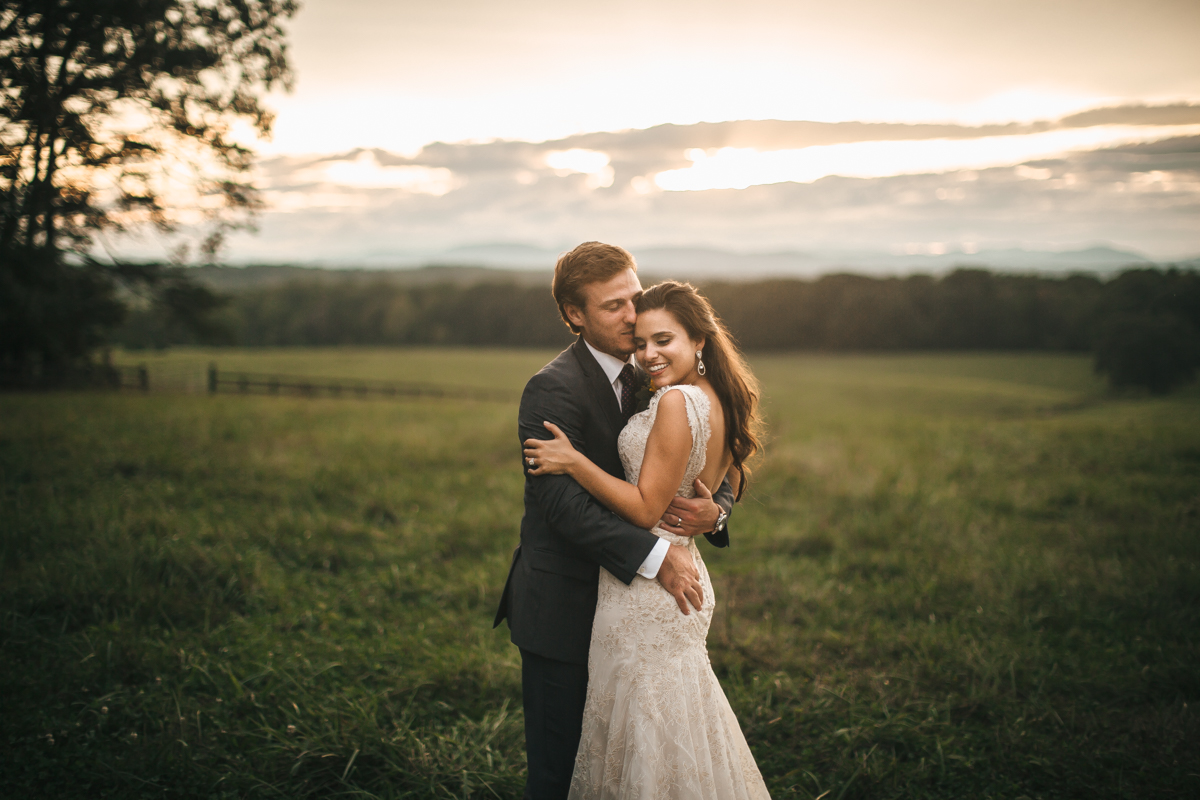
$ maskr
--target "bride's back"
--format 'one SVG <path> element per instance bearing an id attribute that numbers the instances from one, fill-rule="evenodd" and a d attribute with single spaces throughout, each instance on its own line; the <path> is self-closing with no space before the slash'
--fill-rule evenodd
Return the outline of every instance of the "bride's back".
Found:
<path id="1" fill-rule="evenodd" d="M 714 490 L 727 475 L 734 459 L 728 448 L 724 410 L 720 399 L 710 384 L 705 381 L 698 384 L 710 401 L 709 422 L 711 434 L 707 445 L 705 465 L 700 474 L 699 478 L 710 491 Z M 736 490 L 738 475 L 729 476 Z"/>

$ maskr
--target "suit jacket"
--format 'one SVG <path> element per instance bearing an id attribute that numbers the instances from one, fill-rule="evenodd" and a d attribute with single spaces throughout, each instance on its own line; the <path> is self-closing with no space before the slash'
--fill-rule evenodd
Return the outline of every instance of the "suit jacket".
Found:
<path id="1" fill-rule="evenodd" d="M 569 663 L 586 664 L 597 597 L 599 565 L 628 585 L 658 540 L 654 534 L 625 522 L 594 499 L 572 478 L 564 475 L 531 477 L 526 473 L 520 547 L 516 549 L 493 626 L 508 618 L 512 643 L 535 654 Z M 519 440 L 551 438 L 542 421 L 554 422 L 565 433 L 574 447 L 607 473 L 625 479 L 617 448 L 617 436 L 627 420 L 607 378 L 581 337 L 529 380 L 522 395 L 518 420 Z M 716 495 L 725 507 L 732 506 L 732 491 L 726 481 Z M 709 539 L 719 547 L 728 543 L 724 533 Z"/>

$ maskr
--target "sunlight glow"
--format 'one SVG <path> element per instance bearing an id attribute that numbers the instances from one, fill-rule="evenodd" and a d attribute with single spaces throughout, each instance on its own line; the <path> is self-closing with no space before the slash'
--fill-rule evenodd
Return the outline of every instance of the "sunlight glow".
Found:
<path id="1" fill-rule="evenodd" d="M 581 173 L 597 173 L 609 164 L 610 160 L 606 153 L 577 148 L 564 151 L 554 151 L 547 154 L 545 160 L 548 166 L 557 171 Z"/>
<path id="2" fill-rule="evenodd" d="M 321 184 L 329 184 L 353 188 L 382 189 L 400 189 L 413 193 L 441 196 L 461 185 L 461 181 L 448 169 L 413 165 L 381 166 L 372 152 L 364 151 L 359 153 L 354 161 L 331 161 L 305 171 L 297 178 Z"/>
<path id="3" fill-rule="evenodd" d="M 1032 160 L 1056 157 L 1071 151 L 1155 141 L 1170 137 L 1200 134 L 1200 125 L 1176 126 L 1099 126 L 1082 129 L 1063 129 L 1028 135 L 954 139 L 861 142 L 762 152 L 749 148 L 722 148 L 714 152 L 692 149 L 685 152 L 693 166 L 659 173 L 653 178 L 656 186 L 669 191 L 700 191 L 710 189 L 742 189 L 749 186 L 786 182 L 810 183 L 827 176 L 871 178 L 1009 166 Z M 1021 178 L 1040 180 L 1049 177 L 1045 169 L 1024 168 Z"/>
<path id="4" fill-rule="evenodd" d="M 546 164 L 560 176 L 579 173 L 588 175 L 587 186 L 591 188 L 610 187 L 616 174 L 609 164 L 610 160 L 606 153 L 590 150 L 575 148 L 569 150 L 548 152 L 545 158 Z"/>
<path id="5" fill-rule="evenodd" d="M 273 212 L 292 212 L 319 209 L 327 211 L 337 211 L 361 209 L 369 206 L 369 199 L 360 193 L 334 192 L 302 192 L 269 191 L 262 193 L 262 199 Z"/>

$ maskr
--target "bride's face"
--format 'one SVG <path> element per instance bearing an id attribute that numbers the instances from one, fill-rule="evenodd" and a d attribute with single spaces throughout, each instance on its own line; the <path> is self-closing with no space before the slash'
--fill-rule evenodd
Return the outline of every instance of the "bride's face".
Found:
<path id="1" fill-rule="evenodd" d="M 651 376 L 655 389 L 680 383 L 694 384 L 699 378 L 696 368 L 696 352 L 703 349 L 704 340 L 692 341 L 683 326 L 666 309 L 650 309 L 639 314 L 636 321 L 634 339 L 636 356 L 641 367 Z"/>

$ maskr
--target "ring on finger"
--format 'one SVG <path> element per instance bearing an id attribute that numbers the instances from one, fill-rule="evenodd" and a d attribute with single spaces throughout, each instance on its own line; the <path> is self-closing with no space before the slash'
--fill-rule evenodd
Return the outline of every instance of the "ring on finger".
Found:
<path id="1" fill-rule="evenodd" d="M 533 458 L 528 458 L 527 461 L 528 465 L 532 467 L 535 466 L 535 459 Z"/>

